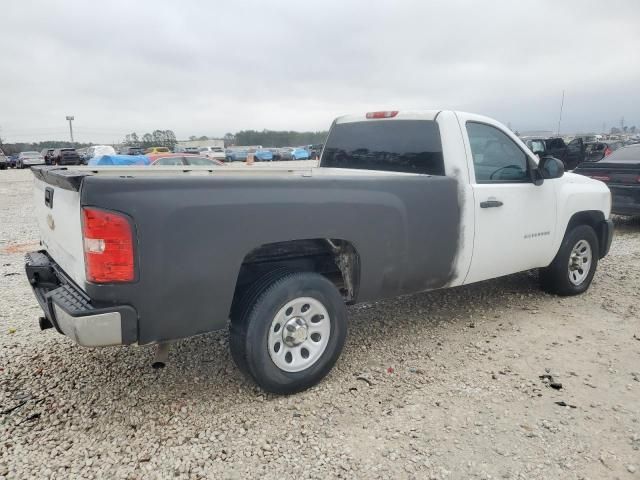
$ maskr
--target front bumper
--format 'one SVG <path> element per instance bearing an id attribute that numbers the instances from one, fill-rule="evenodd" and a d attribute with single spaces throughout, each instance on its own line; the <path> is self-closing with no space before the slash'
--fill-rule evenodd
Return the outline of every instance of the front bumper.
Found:
<path id="1" fill-rule="evenodd" d="M 53 260 L 43 251 L 27 253 L 26 257 L 25 270 L 37 300 L 49 323 L 62 333 L 81 345 L 89 347 L 129 344 L 137 342 L 137 312 L 133 307 L 126 305 L 97 305 L 78 287 L 73 283 Z"/>

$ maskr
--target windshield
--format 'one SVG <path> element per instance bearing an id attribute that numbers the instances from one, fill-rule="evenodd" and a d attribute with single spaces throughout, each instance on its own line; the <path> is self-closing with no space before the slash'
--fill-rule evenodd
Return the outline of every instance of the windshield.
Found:
<path id="1" fill-rule="evenodd" d="M 436 122 L 421 120 L 377 120 L 336 124 L 330 131 L 321 159 L 321 167 L 364 169 L 437 175 L 444 175 L 444 164 L 439 129 Z"/>

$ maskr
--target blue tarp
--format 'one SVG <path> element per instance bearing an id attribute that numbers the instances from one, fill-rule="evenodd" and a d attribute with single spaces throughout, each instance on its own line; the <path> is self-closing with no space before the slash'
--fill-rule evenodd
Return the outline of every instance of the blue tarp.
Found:
<path id="1" fill-rule="evenodd" d="M 116 166 L 139 165 L 150 165 L 150 159 L 144 155 L 102 155 L 90 159 L 88 163 L 89 166 L 104 166 L 111 165 Z"/>

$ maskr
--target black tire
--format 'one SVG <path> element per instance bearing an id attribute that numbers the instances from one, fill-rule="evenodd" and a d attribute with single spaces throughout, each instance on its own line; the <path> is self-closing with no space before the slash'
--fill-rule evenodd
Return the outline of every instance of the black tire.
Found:
<path id="1" fill-rule="evenodd" d="M 553 261 L 548 267 L 539 270 L 539 277 L 541 286 L 544 291 L 562 296 L 570 296 L 580 294 L 587 290 L 591 283 L 596 270 L 599 257 L 599 243 L 595 232 L 592 227 L 585 225 L 578 225 L 565 234 L 563 241 L 557 254 Z M 569 264 L 573 249 L 577 246 L 580 241 L 586 241 L 589 245 L 591 252 L 591 262 L 586 275 L 580 282 L 576 284 L 569 279 L 572 274 Z"/>
<path id="2" fill-rule="evenodd" d="M 329 373 L 343 349 L 347 332 L 347 314 L 344 301 L 337 288 L 327 279 L 319 274 L 311 272 L 294 272 L 286 270 L 279 270 L 266 275 L 249 287 L 234 306 L 231 315 L 230 344 L 232 356 L 239 369 L 249 376 L 266 391 L 279 394 L 292 394 L 306 389 L 316 384 Z M 303 370 L 295 372 L 286 371 L 278 367 L 271 358 L 269 351 L 268 338 L 273 320 L 286 303 L 299 297 L 310 297 L 321 303 L 328 313 L 331 331 L 326 347 L 315 362 Z"/>
<path id="3" fill-rule="evenodd" d="M 287 268 L 280 268 L 265 274 L 237 294 L 232 304 L 230 316 L 231 320 L 230 329 L 230 348 L 233 360 L 237 367 L 247 376 L 251 376 L 244 353 L 244 343 L 246 336 L 247 324 L 241 320 L 247 316 L 248 312 L 255 303 L 257 299 L 267 287 L 277 280 L 285 276 L 294 272 Z"/>

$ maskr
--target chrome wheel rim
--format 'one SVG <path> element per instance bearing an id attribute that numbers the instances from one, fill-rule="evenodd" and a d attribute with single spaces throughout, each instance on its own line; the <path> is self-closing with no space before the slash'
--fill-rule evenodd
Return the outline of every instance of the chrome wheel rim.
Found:
<path id="1" fill-rule="evenodd" d="M 569 259 L 568 266 L 568 273 L 569 279 L 572 284 L 577 286 L 583 283 L 589 273 L 592 261 L 592 252 L 590 244 L 585 240 L 579 240 L 572 249 Z"/>
<path id="2" fill-rule="evenodd" d="M 271 360 L 280 369 L 287 372 L 299 372 L 312 366 L 320 359 L 328 344 L 331 332 L 330 318 L 327 310 L 321 302 L 311 297 L 298 297 L 287 302 L 278 312 L 272 320 L 268 336 L 268 349 Z"/>

